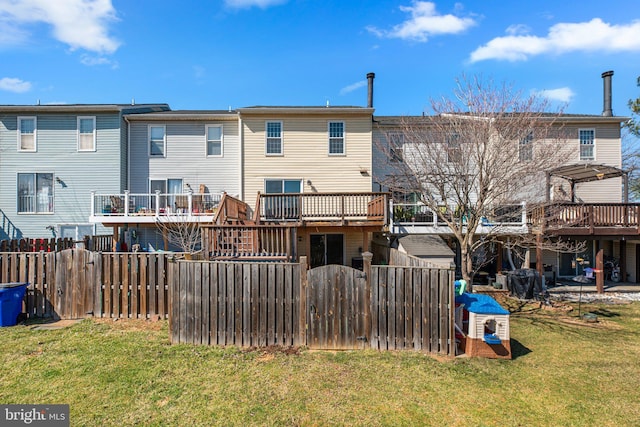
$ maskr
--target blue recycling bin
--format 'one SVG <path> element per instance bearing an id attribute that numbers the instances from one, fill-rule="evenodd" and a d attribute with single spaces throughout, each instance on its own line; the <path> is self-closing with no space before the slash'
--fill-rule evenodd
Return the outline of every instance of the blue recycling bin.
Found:
<path id="1" fill-rule="evenodd" d="M 19 316 L 22 310 L 22 303 L 28 283 L 15 283 L 0 283 L 0 327 L 11 326 L 16 325 L 18 316 Z"/>

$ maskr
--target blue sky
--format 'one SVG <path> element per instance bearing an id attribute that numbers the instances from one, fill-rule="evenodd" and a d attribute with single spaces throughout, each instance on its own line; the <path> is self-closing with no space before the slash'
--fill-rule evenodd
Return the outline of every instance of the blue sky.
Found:
<path id="1" fill-rule="evenodd" d="M 420 114 L 427 109 L 430 97 L 451 96 L 457 77 L 478 75 L 514 85 L 525 93 L 543 93 L 571 113 L 600 114 L 602 110 L 602 72 L 613 69 L 613 108 L 616 115 L 629 115 L 627 100 L 640 96 L 636 81 L 640 73 L 640 9 L 636 0 L 582 1 L 468 1 L 464 2 L 395 0 L 231 0 L 209 1 L 183 0 L 0 0 L 0 104 L 99 103 L 143 103 L 166 102 L 174 109 L 223 109 L 262 105 L 367 105 L 366 73 L 375 72 L 374 106 L 378 115 Z"/>

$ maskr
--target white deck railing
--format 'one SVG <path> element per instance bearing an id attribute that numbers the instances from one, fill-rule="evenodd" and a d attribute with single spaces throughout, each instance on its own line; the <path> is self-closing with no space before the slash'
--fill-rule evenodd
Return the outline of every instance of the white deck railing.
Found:
<path id="1" fill-rule="evenodd" d="M 194 193 L 164 194 L 159 192 L 142 194 L 136 194 L 126 191 L 122 194 L 99 194 L 95 192 L 91 192 L 91 212 L 93 217 L 129 217 L 152 216 L 156 217 L 175 216 L 214 216 L 223 194 L 201 193 Z"/>

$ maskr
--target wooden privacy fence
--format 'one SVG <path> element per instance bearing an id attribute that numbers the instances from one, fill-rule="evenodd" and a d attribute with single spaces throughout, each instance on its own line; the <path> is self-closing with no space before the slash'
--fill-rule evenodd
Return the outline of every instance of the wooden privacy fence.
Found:
<path id="1" fill-rule="evenodd" d="M 365 257 L 364 271 L 337 265 L 324 266 L 307 271 L 306 258 L 301 256 L 301 263 L 232 263 L 201 261 L 181 261 L 169 264 L 168 275 L 170 307 L 170 333 L 172 342 L 246 347 L 276 345 L 305 345 L 313 349 L 349 349 L 372 348 L 382 350 L 411 350 L 451 355 L 455 355 L 453 271 L 448 269 L 396 266 L 371 266 L 371 255 Z"/>
<path id="2" fill-rule="evenodd" d="M 0 252 L 56 252 L 76 247 L 77 242 L 73 239 L 69 238 L 55 238 L 26 238 L 0 241 Z M 85 249 L 92 251 L 109 251 L 112 245 L 112 235 L 95 236 L 85 236 L 82 241 Z"/>
<path id="3" fill-rule="evenodd" d="M 61 252 L 13 253 L 0 253 L 0 282 L 29 282 L 23 306 L 23 312 L 29 318 L 52 317 L 56 319 L 74 319 L 88 316 L 105 317 L 143 318 L 154 316 L 167 317 L 169 312 L 167 292 L 166 271 L 169 255 L 165 254 L 131 253 L 108 253 L 92 252 L 81 249 L 68 249 Z"/>

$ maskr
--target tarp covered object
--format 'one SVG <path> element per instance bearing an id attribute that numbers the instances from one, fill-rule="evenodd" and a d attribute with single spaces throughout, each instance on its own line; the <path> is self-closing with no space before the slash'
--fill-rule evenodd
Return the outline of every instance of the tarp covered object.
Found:
<path id="1" fill-rule="evenodd" d="M 545 291 L 543 288 L 541 276 L 537 270 L 533 269 L 518 269 L 508 272 L 507 273 L 507 287 L 511 296 L 523 299 L 530 299 L 543 300 L 545 296 Z"/>

